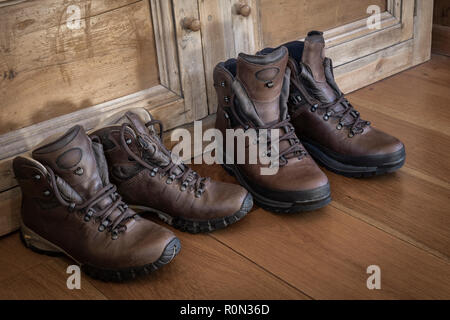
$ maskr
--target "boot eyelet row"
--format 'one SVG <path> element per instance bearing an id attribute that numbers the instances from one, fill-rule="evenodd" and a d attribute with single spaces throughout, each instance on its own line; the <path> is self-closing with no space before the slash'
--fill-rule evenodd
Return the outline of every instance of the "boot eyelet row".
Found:
<path id="1" fill-rule="evenodd" d="M 339 123 L 336 128 L 337 130 L 341 130 L 343 128 L 343 124 L 341 123 Z"/>
<path id="2" fill-rule="evenodd" d="M 318 105 L 316 104 L 312 106 L 310 110 L 312 112 L 316 112 L 318 107 Z"/>
<path id="3" fill-rule="evenodd" d="M 172 184 L 175 178 L 175 177 L 176 176 L 173 175 L 169 176 L 170 177 L 166 180 L 166 184 L 170 184 L 168 185 Z"/>
<path id="4" fill-rule="evenodd" d="M 118 238 L 118 232 L 115 230 L 111 232 L 111 239 L 113 240 L 117 240 Z"/>
<path id="5" fill-rule="evenodd" d="M 200 198 L 202 196 L 203 192 L 204 191 L 198 190 L 195 192 L 195 196 L 196 198 Z"/>
<path id="6" fill-rule="evenodd" d="M 108 226 L 109 222 L 108 220 L 104 220 L 106 221 L 102 222 L 102 225 L 101 223 L 98 229 L 99 232 L 103 232 L 106 228 Z"/>
<path id="7" fill-rule="evenodd" d="M 87 222 L 89 222 L 90 221 L 92 216 L 94 212 L 92 209 L 89 209 L 84 217 L 84 221 Z"/>
<path id="8" fill-rule="evenodd" d="M 186 190 L 188 186 L 188 182 L 184 181 L 186 182 L 183 182 L 180 188 L 181 191 L 185 191 Z"/>
<path id="9" fill-rule="evenodd" d="M 230 97 L 226 96 L 225 95 L 224 100 L 227 104 L 228 103 L 230 102 Z"/>
<path id="10" fill-rule="evenodd" d="M 158 171 L 158 168 L 153 168 L 151 172 L 150 171 L 150 176 L 153 177 L 155 177 Z"/>
<path id="11" fill-rule="evenodd" d="M 327 112 L 323 117 L 324 121 L 328 121 L 331 116 L 332 113 L 331 112 Z"/>

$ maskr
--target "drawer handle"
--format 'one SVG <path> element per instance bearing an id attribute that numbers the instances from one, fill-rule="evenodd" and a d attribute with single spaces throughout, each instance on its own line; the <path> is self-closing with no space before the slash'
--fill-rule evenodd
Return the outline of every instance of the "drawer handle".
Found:
<path id="1" fill-rule="evenodd" d="M 189 17 L 187 17 L 183 19 L 183 27 L 188 30 L 195 32 L 199 31 L 201 28 L 201 24 L 199 20 L 195 18 Z"/>
<path id="2" fill-rule="evenodd" d="M 237 9 L 238 14 L 244 17 L 248 17 L 249 16 L 251 12 L 251 8 L 250 6 L 246 4 L 241 4 L 243 5 L 239 5 Z"/>

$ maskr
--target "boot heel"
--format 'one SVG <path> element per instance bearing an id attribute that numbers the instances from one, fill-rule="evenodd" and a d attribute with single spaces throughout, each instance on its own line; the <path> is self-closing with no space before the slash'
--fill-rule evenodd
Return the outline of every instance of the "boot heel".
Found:
<path id="1" fill-rule="evenodd" d="M 62 254 L 62 251 L 57 247 L 48 241 L 38 235 L 30 229 L 26 227 L 23 223 L 20 231 L 21 239 L 25 246 L 35 252 L 52 256 L 57 256 Z"/>

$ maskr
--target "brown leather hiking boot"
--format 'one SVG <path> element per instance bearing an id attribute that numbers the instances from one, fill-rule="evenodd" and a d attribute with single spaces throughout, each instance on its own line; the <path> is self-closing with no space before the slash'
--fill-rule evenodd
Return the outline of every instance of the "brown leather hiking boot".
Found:
<path id="1" fill-rule="evenodd" d="M 62 253 L 76 261 L 88 275 L 107 281 L 119 281 L 133 278 L 137 275 L 146 274 L 170 262 L 180 250 L 180 242 L 172 232 L 150 221 L 141 218 L 123 202 L 114 185 L 109 182 L 107 165 L 102 150 L 102 145 L 88 137 L 81 126 L 75 126 L 61 137 L 32 151 L 32 158 L 18 157 L 13 160 L 13 168 L 22 190 L 21 231 L 22 238 L 26 246 L 38 252 L 54 255 Z"/>
<path id="2" fill-rule="evenodd" d="M 270 166 L 259 161 L 255 165 L 247 161 L 243 164 L 238 164 L 236 160 L 237 153 L 241 151 L 234 152 L 234 159 L 230 159 L 230 155 L 226 156 L 224 167 L 229 173 L 233 174 L 244 187 L 252 193 L 256 204 L 270 211 L 287 213 L 313 210 L 323 207 L 331 201 L 328 179 L 304 149 L 295 133 L 289 117 L 286 103 L 289 92 L 289 70 L 285 70 L 288 57 L 287 48 L 281 48 L 267 55 L 252 56 L 241 53 L 237 60 L 233 59 L 218 64 L 214 71 L 214 84 L 216 88 L 218 99 L 218 107 L 216 123 L 216 128 L 222 132 L 225 141 L 227 129 L 254 129 L 259 137 L 261 129 L 272 129 L 279 130 L 279 168 L 276 174 L 269 175 L 261 174 L 261 168 Z M 249 159 L 250 151 L 248 140 L 245 147 L 246 159 Z"/>
<path id="3" fill-rule="evenodd" d="M 290 58 L 288 65 L 291 70 L 291 83 L 290 98 L 288 103 L 290 115 L 297 134 L 302 140 L 306 148 L 315 159 L 331 171 L 350 177 L 364 177 L 396 171 L 403 166 L 406 157 L 404 145 L 397 139 L 371 126 L 369 121 L 362 120 L 359 113 L 345 97 L 338 87 L 334 79 L 332 61 L 324 56 L 324 39 L 321 32 L 313 31 L 308 34 L 305 43 L 296 41 L 283 45 L 289 49 Z M 265 54 L 274 49 L 264 49 Z"/>
<path id="4" fill-rule="evenodd" d="M 138 210 L 153 212 L 157 214 L 159 218 L 178 229 L 192 233 L 208 232 L 223 228 L 238 221 L 250 211 L 253 205 L 252 196 L 243 188 L 237 185 L 215 181 L 200 176 L 186 165 L 182 164 L 175 164 L 172 160 L 171 154 L 162 143 L 162 123 L 153 119 L 145 109 L 138 109 L 118 114 L 105 121 L 108 125 L 97 130 L 93 134 L 98 136 L 102 142 L 110 170 L 110 176 L 113 182 L 117 184 L 121 194 L 128 203 Z M 155 125 L 159 125 L 159 135 L 156 130 Z"/>

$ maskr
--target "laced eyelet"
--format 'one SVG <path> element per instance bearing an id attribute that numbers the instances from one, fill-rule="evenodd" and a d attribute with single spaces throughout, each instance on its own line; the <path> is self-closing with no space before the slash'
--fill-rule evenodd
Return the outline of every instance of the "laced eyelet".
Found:
<path id="1" fill-rule="evenodd" d="M 158 171 L 158 168 L 153 168 L 151 172 L 150 171 L 150 176 L 153 177 L 155 177 Z"/>
<path id="2" fill-rule="evenodd" d="M 117 240 L 118 238 L 118 231 L 114 230 L 111 232 L 111 239 L 113 240 Z"/>
<path id="3" fill-rule="evenodd" d="M 41 176 L 38 174 L 37 174 L 33 176 L 33 179 L 37 181 L 41 179 Z"/>
<path id="4" fill-rule="evenodd" d="M 350 138 L 354 137 L 354 134 L 351 130 L 348 135 L 349 139 Z"/>
<path id="5" fill-rule="evenodd" d="M 74 175 L 75 174 L 79 176 L 83 175 L 84 171 L 83 168 L 79 167 L 74 171 Z"/>
<path id="6" fill-rule="evenodd" d="M 225 81 L 222 81 L 220 84 L 221 87 L 225 87 Z"/>
<path id="7" fill-rule="evenodd" d="M 224 100 L 227 104 L 228 103 L 230 102 L 230 97 L 226 96 L 225 95 Z"/>
<path id="8" fill-rule="evenodd" d="M 172 184 L 175 178 L 175 177 L 176 176 L 173 175 L 169 176 L 170 177 L 166 180 L 166 184 Z"/>
<path id="9" fill-rule="evenodd" d="M 84 217 L 84 221 L 87 222 L 89 222 L 90 221 L 92 216 L 94 212 L 92 209 L 89 209 Z"/>
<path id="10" fill-rule="evenodd" d="M 198 198 L 200 198 L 201 197 L 203 192 L 201 190 L 197 190 L 195 193 L 195 197 Z"/>
<path id="11" fill-rule="evenodd" d="M 339 123 L 336 128 L 337 130 L 341 130 L 343 127 L 342 123 Z"/>
<path id="12" fill-rule="evenodd" d="M 186 182 L 183 182 L 180 188 L 181 191 L 185 191 L 186 190 L 188 186 L 188 182 L 184 181 Z"/>
<path id="13" fill-rule="evenodd" d="M 45 197 L 46 195 L 46 197 L 50 196 L 51 192 L 49 190 L 45 190 L 43 193 Z"/>
<path id="14" fill-rule="evenodd" d="M 268 88 L 273 88 L 274 86 L 274 85 L 273 81 L 269 81 L 265 83 L 265 86 Z"/>
<path id="15" fill-rule="evenodd" d="M 73 212 L 75 208 L 76 204 L 74 203 L 70 203 L 68 207 L 68 211 L 71 212 Z"/>
<path id="16" fill-rule="evenodd" d="M 127 138 L 129 139 L 125 139 L 127 140 L 125 141 L 127 145 L 130 145 L 132 143 L 132 139 L 131 138 Z"/>
<path id="17" fill-rule="evenodd" d="M 227 119 L 229 119 L 229 116 L 227 112 L 224 112 L 224 117 Z"/>
<path id="18" fill-rule="evenodd" d="M 318 106 L 319 105 L 315 104 L 311 107 L 310 111 L 312 112 L 316 112 L 318 107 Z"/>
<path id="19" fill-rule="evenodd" d="M 366 121 L 366 125 L 369 126 L 371 125 L 371 122 L 370 121 Z"/>
<path id="20" fill-rule="evenodd" d="M 99 226 L 98 230 L 99 232 L 103 232 L 106 228 L 108 226 L 109 222 L 110 221 L 106 220 L 105 221 L 104 220 L 100 226 Z"/>

